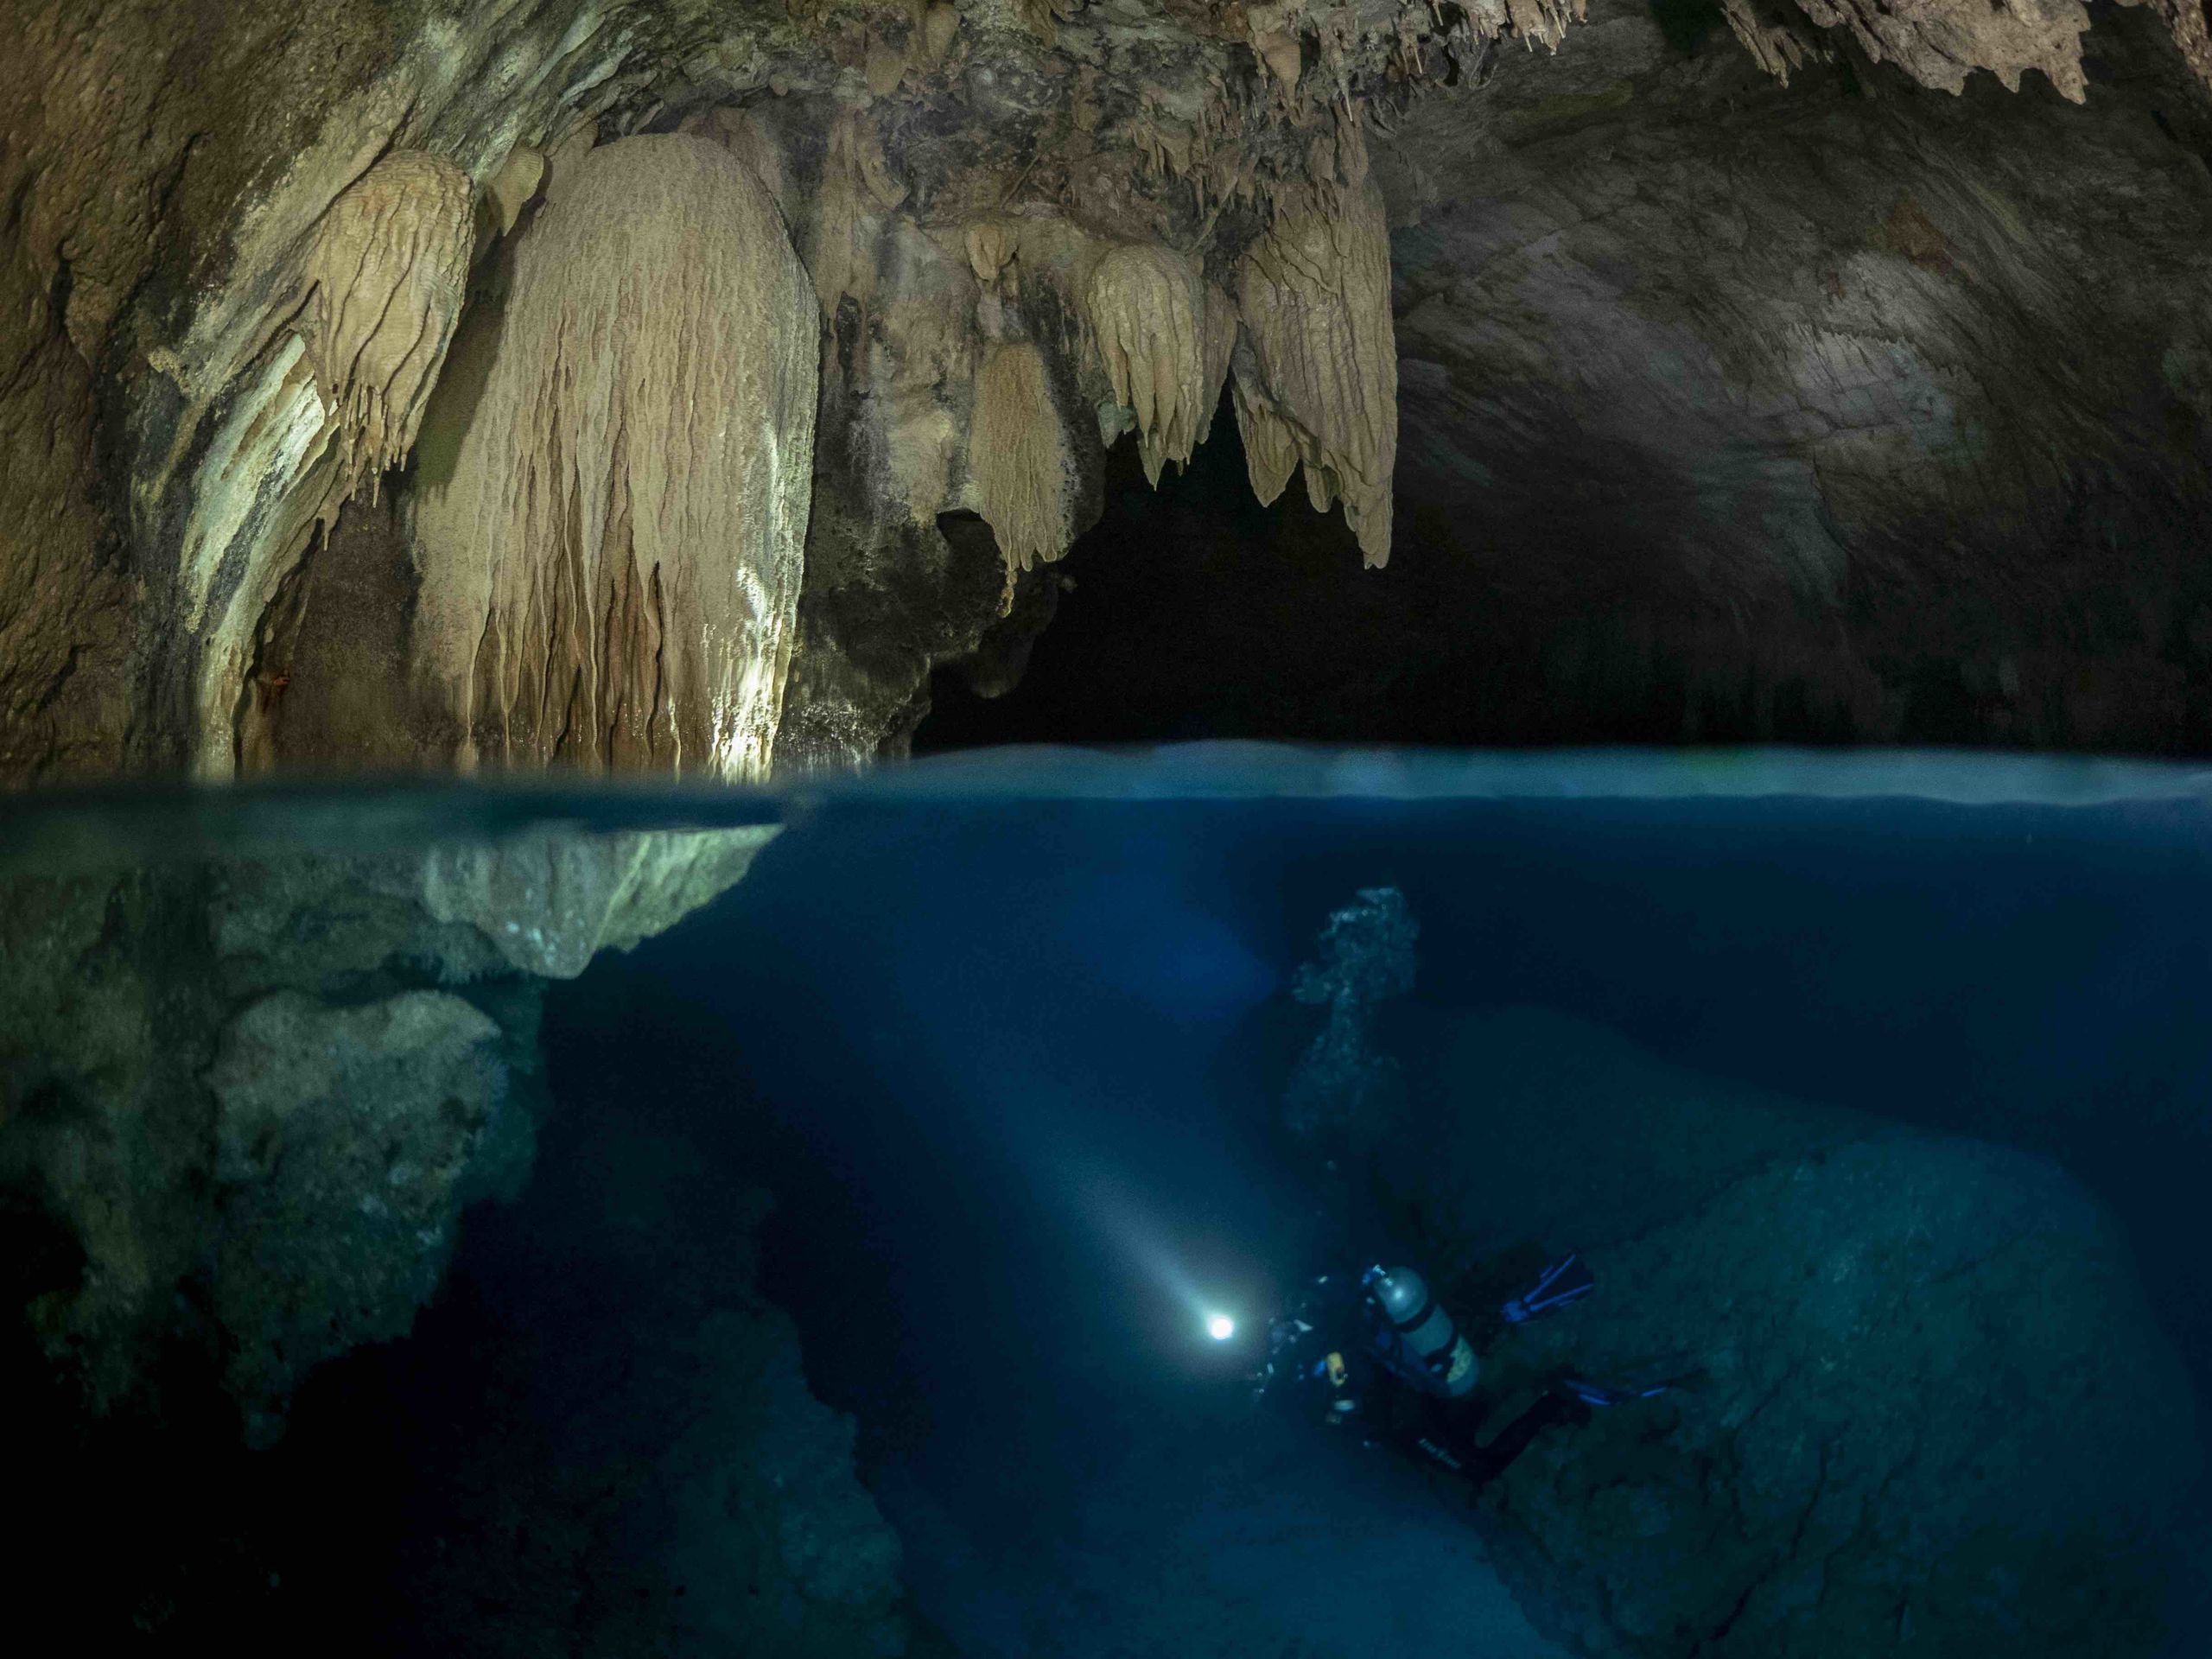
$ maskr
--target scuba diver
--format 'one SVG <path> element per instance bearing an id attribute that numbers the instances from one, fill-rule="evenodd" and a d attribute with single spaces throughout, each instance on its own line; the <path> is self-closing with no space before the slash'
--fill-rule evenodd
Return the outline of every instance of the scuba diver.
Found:
<path id="1" fill-rule="evenodd" d="M 1478 1394 L 1483 1368 L 1473 1347 L 1415 1269 L 1376 1266 L 1357 1277 L 1335 1273 L 1317 1278 L 1294 1309 L 1270 1321 L 1268 1364 L 1255 1380 L 1255 1395 L 1291 1404 L 1360 1434 L 1365 1444 L 1387 1443 L 1470 1481 L 1478 1491 L 1497 1477 L 1547 1429 L 1588 1422 L 1597 1409 L 1667 1392 L 1672 1382 L 1615 1387 L 1565 1376 L 1552 1378 L 1535 1402 L 1485 1440 L 1479 1437 L 1494 1404 Z M 1548 1266 L 1533 1286 L 1499 1306 L 1503 1323 L 1516 1326 L 1573 1304 L 1594 1289 L 1594 1279 L 1576 1255 Z"/>

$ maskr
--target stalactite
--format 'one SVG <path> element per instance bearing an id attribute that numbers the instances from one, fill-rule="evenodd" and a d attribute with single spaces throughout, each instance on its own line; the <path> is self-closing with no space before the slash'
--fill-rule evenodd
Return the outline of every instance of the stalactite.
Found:
<path id="1" fill-rule="evenodd" d="M 987 348 L 977 378 L 970 443 L 970 473 L 980 513 L 990 524 L 1007 565 L 1008 600 L 1014 575 L 1062 556 L 1072 539 L 1072 473 L 1066 432 L 1053 397 L 1044 359 L 1035 343 L 998 342 Z"/>
<path id="2" fill-rule="evenodd" d="M 1205 389 L 1195 442 L 1202 445 L 1209 438 L 1228 376 L 1240 328 L 1235 302 L 1229 295 L 1210 282 L 1205 284 L 1205 355 L 1202 383 Z"/>
<path id="3" fill-rule="evenodd" d="M 1003 270 L 1015 257 L 1019 245 L 1019 227 L 1014 222 L 1002 220 L 983 220 L 969 225 L 965 231 L 965 245 L 970 264 L 978 281 L 988 284 L 995 282 Z"/>
<path id="4" fill-rule="evenodd" d="M 518 245 L 512 294 L 484 383 L 460 436 L 449 477 L 428 483 L 421 512 L 416 660 L 469 735 L 462 757 L 540 765 L 553 761 L 757 777 L 767 769 L 789 658 L 810 490 L 818 331 L 814 298 L 772 203 L 753 172 L 712 141 L 673 135 L 626 139 L 587 155 Z"/>
<path id="5" fill-rule="evenodd" d="M 385 156 L 334 200 L 316 231 L 303 266 L 308 294 L 297 323 L 337 444 L 337 475 L 327 513 L 403 460 L 413 443 L 461 309 L 474 238 L 473 189 L 468 176 L 449 160 L 420 151 L 399 150 Z"/>
<path id="6" fill-rule="evenodd" d="M 1723 11 L 1736 35 L 1764 67 L 1784 79 L 1797 64 L 1827 54 L 1823 38 L 1844 34 L 1874 62 L 1894 62 L 1922 85 L 1957 93 L 1975 68 L 1988 69 L 2007 89 L 2017 92 L 2026 70 L 2039 70 L 2063 97 L 2079 104 L 2088 94 L 2080 39 L 2089 25 L 2089 12 L 2076 0 L 1795 0 L 1795 16 L 1767 0 L 1724 0 Z M 2156 0 L 2184 57 L 2201 76 L 2212 63 L 2200 7 L 2192 0 Z"/>
<path id="7" fill-rule="evenodd" d="M 1165 246 L 1139 245 L 1116 248 L 1098 262 L 1087 287 L 1088 314 L 1116 398 L 1135 414 L 1146 477 L 1156 486 L 1164 461 L 1186 465 L 1210 419 L 1226 369 L 1226 351 L 1220 349 L 1222 331 L 1209 314 L 1207 289 L 1185 258 Z"/>
<path id="8" fill-rule="evenodd" d="M 1391 483 L 1397 438 L 1397 367 L 1391 314 L 1388 231 L 1379 191 L 1363 176 L 1336 191 L 1313 192 L 1310 200 L 1280 209 L 1270 231 L 1247 253 L 1240 271 L 1240 310 L 1254 350 L 1239 369 L 1236 404 L 1255 493 L 1271 501 L 1288 479 L 1290 452 L 1304 466 L 1310 496 L 1319 509 L 1340 499 L 1370 567 L 1386 564 L 1391 546 Z"/>

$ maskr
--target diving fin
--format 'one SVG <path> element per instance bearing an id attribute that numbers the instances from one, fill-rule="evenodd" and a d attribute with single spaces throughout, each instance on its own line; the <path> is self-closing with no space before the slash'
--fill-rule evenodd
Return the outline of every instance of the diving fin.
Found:
<path id="1" fill-rule="evenodd" d="M 1595 1288 L 1594 1277 L 1577 1253 L 1547 1267 L 1530 1288 L 1506 1301 L 1499 1311 L 1508 1324 L 1519 1325 L 1575 1301 Z"/>
<path id="2" fill-rule="evenodd" d="M 1604 1382 L 1574 1376 L 1558 1377 L 1554 1385 L 1559 1391 L 1591 1407 L 1604 1408 L 1652 1398 L 1697 1386 L 1707 1375 L 1700 1365 L 1686 1357 L 1669 1358 L 1649 1364 L 1637 1366 Z"/>
<path id="3" fill-rule="evenodd" d="M 1664 1395 L 1675 1386 L 1670 1382 L 1649 1385 L 1599 1383 L 1575 1377 L 1560 1378 L 1558 1386 L 1562 1391 L 1586 1405 L 1596 1408 L 1606 1408 Z"/>

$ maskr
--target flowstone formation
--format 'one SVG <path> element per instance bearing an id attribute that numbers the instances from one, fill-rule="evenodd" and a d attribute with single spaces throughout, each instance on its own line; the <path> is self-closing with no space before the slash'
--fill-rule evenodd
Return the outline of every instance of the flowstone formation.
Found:
<path id="1" fill-rule="evenodd" d="M 108 27 L 34 28 L 26 73 L 47 94 L 14 110 L 11 188 L 35 203 L 23 249 L 29 333 L 64 334 L 89 374 L 25 389 L 84 409 L 73 473 L 50 460 L 21 503 L 71 521 L 11 606 L 10 770 L 184 764 L 205 777 L 280 765 L 582 763 L 727 777 L 868 758 L 902 741 L 933 664 L 975 651 L 1029 567 L 1055 561 L 1096 513 L 1101 442 L 1134 428 L 1156 469 L 1199 442 L 1233 374 L 1244 411 L 1305 472 L 1314 502 L 1345 501 L 1376 562 L 1387 553 L 1393 411 L 1384 222 L 1365 161 L 1370 104 L 1520 24 L 1392 7 L 1368 12 L 1007 5 L 508 4 L 477 0 L 450 14 L 310 21 L 296 4 L 175 32 L 162 4 L 112 8 Z M 100 650 L 55 596 L 95 576 L 143 651 Z M 991 525 L 1004 571 L 995 588 L 963 570 L 938 519 L 967 512 Z M 150 156 L 103 151 L 89 169 L 64 147 L 79 128 L 121 122 L 153 135 Z M 102 208 L 101 200 L 151 197 L 150 219 Z"/>
<path id="2" fill-rule="evenodd" d="M 808 510 L 817 365 L 805 276 L 758 176 L 721 146 L 685 136 L 636 137 L 583 154 L 563 173 L 531 236 L 522 239 L 483 381 L 447 410 L 450 461 L 423 469 L 416 555 L 420 586 L 413 657 L 433 699 L 455 725 L 464 763 L 700 771 L 740 778 L 766 772 L 791 653 Z"/>
<path id="3" fill-rule="evenodd" d="M 1604 1413 L 1585 1430 L 1542 1440 L 1497 1484 L 1493 1555 L 1535 1621 L 1584 1653 L 1656 1658 L 1984 1651 L 1993 1639 L 2024 1656 L 2158 1652 L 2171 1524 L 2201 1465 L 2189 1378 L 2145 1306 L 2126 1240 L 2089 1196 L 2055 1166 L 2009 1148 L 1899 1128 L 1676 1070 L 1604 1029 L 1542 1010 L 1510 1009 L 1459 1016 L 1433 1035 L 1434 1104 L 1384 1155 L 1386 1179 L 1435 1249 L 1440 1272 L 1530 1239 L 1583 1248 L 1600 1288 L 1574 1313 L 1523 1329 L 1484 1356 L 1503 1387 L 1557 1373 L 1681 1379 L 1672 1394 Z"/>

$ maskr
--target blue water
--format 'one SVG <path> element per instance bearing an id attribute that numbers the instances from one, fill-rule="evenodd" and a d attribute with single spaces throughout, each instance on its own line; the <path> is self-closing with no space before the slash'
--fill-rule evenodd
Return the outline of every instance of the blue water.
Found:
<path id="1" fill-rule="evenodd" d="M 914 1600 L 959 1651 L 985 1656 L 1358 1654 L 1412 1647 L 1512 1656 L 1561 1654 L 1554 1610 L 1519 1605 L 1490 1561 L 1511 1538 L 1402 1465 L 1254 1420 L 1242 1383 L 1251 1330 L 1313 1267 L 1357 1243 L 1404 1243 L 1283 1142 L 1281 1089 L 1311 1024 L 1286 993 L 1322 918 L 1358 887 L 1397 887 L 1422 926 L 1419 986 L 1382 1028 L 1414 1066 L 1462 1022 L 1516 1009 L 1497 1029 L 1586 1032 L 1672 1077 L 2015 1149 L 2064 1171 L 2117 1218 L 2153 1319 L 2202 1394 L 2212 1379 L 2212 1313 L 2200 1224 L 2212 1163 L 2212 772 L 2151 765 L 1921 754 L 1404 756 L 1210 746 L 1146 754 L 999 753 L 758 793 L 389 789 L 74 799 L 0 821 L 0 868 L 93 868 L 111 861 L 313 849 L 343 855 L 562 823 L 595 829 L 784 822 L 747 880 L 676 930 L 555 991 L 545 1038 L 556 1103 L 540 1154 L 545 1170 L 588 1182 L 592 1161 L 563 1148 L 581 1112 L 779 1196 L 763 1283 L 797 1320 L 814 1391 L 860 1419 L 862 1470 L 905 1541 Z M 460 1257 L 461 1278 L 532 1273 L 529 1198 L 493 1257 Z M 1228 1349 L 1198 1338 L 1201 1315 L 1228 1310 L 1246 1327 Z M 2185 1622 L 2171 1652 L 2205 1651 Z"/>

